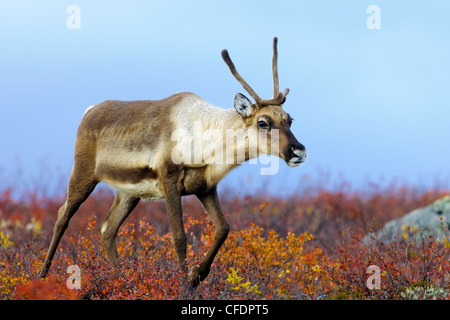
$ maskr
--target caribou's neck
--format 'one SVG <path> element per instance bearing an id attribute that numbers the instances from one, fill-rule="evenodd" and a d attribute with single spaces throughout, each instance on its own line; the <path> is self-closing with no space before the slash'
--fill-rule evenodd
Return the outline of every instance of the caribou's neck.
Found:
<path id="1" fill-rule="evenodd" d="M 233 169 L 252 158 L 257 157 L 256 152 L 249 152 L 249 132 L 241 116 L 233 109 L 222 109 L 219 111 L 214 112 L 214 117 L 210 117 L 207 124 L 205 126 L 209 128 L 204 132 L 203 145 L 203 151 L 205 156 L 204 160 L 207 165 L 207 173 L 208 179 L 211 184 L 217 183 Z M 215 157 L 219 153 L 218 158 L 210 157 L 213 152 Z M 210 139 L 207 135 L 211 134 Z"/>

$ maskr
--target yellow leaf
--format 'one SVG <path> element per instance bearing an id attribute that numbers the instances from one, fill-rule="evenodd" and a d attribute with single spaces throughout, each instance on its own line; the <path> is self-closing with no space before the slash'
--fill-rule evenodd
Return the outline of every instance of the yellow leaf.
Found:
<path id="1" fill-rule="evenodd" d="M 14 244 L 13 242 L 9 240 L 9 235 L 6 234 L 6 235 L 2 232 L 0 232 L 0 244 L 2 247 L 7 248 L 13 245 Z"/>
<path id="2" fill-rule="evenodd" d="M 238 272 L 231 267 L 230 268 L 231 274 L 228 274 L 228 277 L 226 281 L 232 284 L 239 283 L 243 280 L 243 278 L 238 276 L 237 273 Z"/>
<path id="3" fill-rule="evenodd" d="M 320 265 L 316 265 L 310 268 L 312 269 L 312 270 L 316 272 L 320 272 L 322 269 Z"/>
<path id="4" fill-rule="evenodd" d="M 444 242 L 445 248 L 450 248 L 450 241 L 449 240 L 444 238 L 444 240 L 443 238 Z"/>
<path id="5" fill-rule="evenodd" d="M 405 240 L 407 239 L 407 235 L 404 231 L 402 234 L 402 235 Z"/>

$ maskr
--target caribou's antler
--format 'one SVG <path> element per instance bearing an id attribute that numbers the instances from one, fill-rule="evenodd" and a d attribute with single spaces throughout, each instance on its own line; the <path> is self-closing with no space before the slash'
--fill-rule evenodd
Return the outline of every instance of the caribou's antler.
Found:
<path id="1" fill-rule="evenodd" d="M 273 50 L 272 69 L 273 76 L 274 94 L 274 98 L 279 94 L 279 90 L 278 73 L 277 63 L 278 59 L 277 43 L 278 41 L 277 37 L 274 37 L 273 42 Z"/>
<path id="2" fill-rule="evenodd" d="M 235 67 L 230 57 L 229 56 L 228 51 L 224 49 L 222 52 L 222 56 L 225 62 L 228 66 L 230 70 L 233 75 L 243 87 L 254 99 L 256 104 L 260 107 L 267 105 L 281 105 L 285 102 L 287 94 L 289 93 L 289 89 L 286 88 L 283 92 L 279 92 L 278 71 L 277 63 L 278 59 L 277 44 L 278 40 L 277 37 L 274 37 L 273 42 L 273 52 L 272 67 L 274 90 L 274 97 L 271 99 L 264 100 L 260 98 L 247 82 L 240 76 Z"/>
<path id="3" fill-rule="evenodd" d="M 259 104 L 262 100 L 251 87 L 239 74 L 236 69 L 226 49 L 222 50 L 222 56 L 225 62 L 228 66 L 230 70 L 233 75 L 243 87 L 254 99 L 257 104 Z"/>

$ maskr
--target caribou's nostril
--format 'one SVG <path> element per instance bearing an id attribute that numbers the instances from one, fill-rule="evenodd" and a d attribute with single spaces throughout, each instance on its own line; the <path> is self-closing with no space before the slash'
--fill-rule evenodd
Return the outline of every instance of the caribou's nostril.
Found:
<path id="1" fill-rule="evenodd" d="M 305 161 L 307 155 L 305 151 L 298 150 L 294 150 L 293 153 L 293 157 L 290 159 L 295 163 L 301 163 Z"/>
<path id="2" fill-rule="evenodd" d="M 287 159 L 288 165 L 292 166 L 293 167 L 297 166 L 302 163 L 306 160 L 306 151 L 305 147 L 301 144 L 299 143 L 295 143 L 297 144 L 290 144 L 288 149 L 286 150 L 285 157 Z"/>
<path id="3" fill-rule="evenodd" d="M 292 152 L 295 157 L 301 157 L 306 158 L 306 150 L 304 148 L 302 149 L 295 148 L 295 150 L 293 147 Z"/>

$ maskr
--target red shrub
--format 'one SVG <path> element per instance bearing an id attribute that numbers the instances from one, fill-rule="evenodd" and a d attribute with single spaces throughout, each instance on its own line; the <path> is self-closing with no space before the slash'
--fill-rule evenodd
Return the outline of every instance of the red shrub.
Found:
<path id="1" fill-rule="evenodd" d="M 64 201 L 63 197 L 38 196 L 39 192 L 29 192 L 20 199 L 13 198 L 13 189 L 0 190 L 0 298 L 9 299 L 256 299 L 404 299 L 430 287 L 436 291 L 436 298 L 444 298 L 450 290 L 450 245 L 430 240 L 414 244 L 410 238 L 402 239 L 388 245 L 377 242 L 372 246 L 364 246 L 359 240 L 371 230 L 418 207 L 425 206 L 446 193 L 441 190 L 420 191 L 416 188 L 394 183 L 384 188 L 371 184 L 365 191 L 352 191 L 346 182 L 333 191 L 321 184 L 304 189 L 304 193 L 287 198 L 268 196 L 243 197 L 224 195 L 221 200 L 223 210 L 231 227 L 229 237 L 219 252 L 208 278 L 193 292 L 186 289 L 187 275 L 179 271 L 163 202 L 141 202 L 120 229 L 117 245 L 122 264 L 116 269 L 112 268 L 106 258 L 97 229 L 113 201 L 113 194 L 105 189 L 98 190 L 84 203 L 72 220 L 59 246 L 48 279 L 35 280 L 41 268 L 58 210 Z M 213 240 L 214 228 L 198 200 L 193 197 L 186 197 L 183 202 L 188 243 L 188 265 L 193 266 L 199 263 Z M 379 290 L 367 288 L 367 267 L 377 265 L 381 271 L 381 286 Z M 67 269 L 71 264 L 80 267 L 81 289 L 68 289 L 66 283 L 68 278 Z"/>

